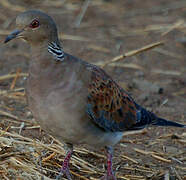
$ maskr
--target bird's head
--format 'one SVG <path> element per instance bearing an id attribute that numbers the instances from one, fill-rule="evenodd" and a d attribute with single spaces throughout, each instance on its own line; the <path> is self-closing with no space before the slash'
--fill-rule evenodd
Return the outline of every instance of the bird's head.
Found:
<path id="1" fill-rule="evenodd" d="M 30 11 L 26 11 L 18 15 L 16 19 L 16 30 L 15 30 L 10 34 L 7 36 L 4 42 L 6 43 L 13 39 L 17 38 L 21 38 L 27 41 L 32 45 L 35 45 L 40 44 L 44 42 L 58 41 L 57 30 L 56 25 L 52 18 L 46 14 L 40 11 L 36 10 L 28 10 Z"/>

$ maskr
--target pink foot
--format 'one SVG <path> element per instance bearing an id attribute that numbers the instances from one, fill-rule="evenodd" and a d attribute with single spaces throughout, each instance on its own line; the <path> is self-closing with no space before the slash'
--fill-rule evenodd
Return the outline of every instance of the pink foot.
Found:
<path id="1" fill-rule="evenodd" d="M 103 180 L 117 180 L 112 169 L 112 154 L 113 152 L 111 147 L 107 147 L 107 174 L 100 179 Z"/>
<path id="2" fill-rule="evenodd" d="M 73 150 L 68 150 L 68 151 L 63 162 L 62 169 L 61 167 L 60 173 L 56 178 L 56 180 L 59 180 L 62 176 L 66 176 L 68 180 L 72 180 L 72 179 L 69 169 L 69 162 L 72 155 Z"/>

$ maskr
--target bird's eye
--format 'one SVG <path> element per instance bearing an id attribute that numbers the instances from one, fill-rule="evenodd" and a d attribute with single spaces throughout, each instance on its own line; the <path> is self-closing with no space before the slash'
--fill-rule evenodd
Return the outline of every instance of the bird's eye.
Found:
<path id="1" fill-rule="evenodd" d="M 38 20 L 33 20 L 29 26 L 31 28 L 36 28 L 40 25 Z"/>

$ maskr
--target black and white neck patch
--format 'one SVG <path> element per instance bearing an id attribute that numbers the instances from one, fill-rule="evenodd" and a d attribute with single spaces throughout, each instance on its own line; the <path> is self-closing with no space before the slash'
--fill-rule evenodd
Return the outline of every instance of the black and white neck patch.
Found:
<path id="1" fill-rule="evenodd" d="M 64 59 L 64 52 L 60 46 L 53 42 L 49 44 L 48 47 L 48 52 L 52 54 L 57 61 L 63 61 Z"/>

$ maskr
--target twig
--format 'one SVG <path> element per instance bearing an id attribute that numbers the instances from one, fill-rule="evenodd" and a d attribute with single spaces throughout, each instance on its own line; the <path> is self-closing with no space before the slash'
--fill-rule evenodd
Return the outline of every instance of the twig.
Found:
<path id="1" fill-rule="evenodd" d="M 78 41 L 82 41 L 87 42 L 91 41 L 91 40 L 85 37 L 75 35 L 61 34 L 63 33 L 59 34 L 60 39 L 69 40 Z"/>
<path id="2" fill-rule="evenodd" d="M 169 75 L 179 76 L 183 73 L 180 71 L 168 70 L 154 69 L 150 72 L 158 74 Z"/>
<path id="3" fill-rule="evenodd" d="M 135 168 L 131 167 L 125 167 L 127 166 L 123 167 L 124 169 L 132 171 L 136 171 L 148 173 L 153 173 L 153 171 L 144 169 Z"/>
<path id="4" fill-rule="evenodd" d="M 42 159 L 42 162 L 48 161 L 53 158 L 56 154 L 56 152 L 53 152 L 53 153 L 46 157 Z"/>
<path id="5" fill-rule="evenodd" d="M 124 131 L 123 136 L 134 135 L 139 134 L 143 134 L 147 133 L 147 129 L 144 129 L 140 130 L 136 131 L 138 130 L 135 131 L 131 131 L 125 132 Z"/>
<path id="6" fill-rule="evenodd" d="M 1 81 L 9 79 L 14 78 L 18 75 L 16 74 L 9 74 L 1 76 L 0 77 L 0 81 Z M 21 73 L 20 72 L 19 77 L 24 76 L 26 76 L 27 78 L 28 74 L 29 73 Z"/>
<path id="7" fill-rule="evenodd" d="M 171 161 L 171 160 L 166 159 L 154 154 L 151 154 L 151 156 L 158 160 L 168 163 L 172 162 Z"/>
<path id="8" fill-rule="evenodd" d="M 0 115 L 6 116 L 17 120 L 20 119 L 18 117 L 7 112 L 3 111 L 0 110 Z"/>
<path id="9" fill-rule="evenodd" d="M 171 168 L 173 169 L 175 173 L 177 178 L 179 179 L 177 180 L 183 180 L 176 170 L 175 168 Z"/>
<path id="10" fill-rule="evenodd" d="M 16 76 L 14 78 L 10 87 L 10 90 L 13 90 L 15 86 L 17 80 L 21 71 L 21 69 L 17 69 L 16 74 Z"/>
<path id="11" fill-rule="evenodd" d="M 20 11 L 21 12 L 27 10 L 22 6 L 16 5 L 8 2 L 8 0 L 1 0 L 0 3 L 3 7 L 4 6 L 5 9 L 7 9 L 15 11 Z"/>
<path id="12" fill-rule="evenodd" d="M 180 20 L 179 20 L 170 27 L 171 28 L 166 31 L 167 32 L 162 33 L 162 36 L 164 36 L 170 32 L 171 31 L 175 29 L 176 28 L 177 28 L 183 24 L 184 24 L 184 20 L 182 19 Z"/>
<path id="13" fill-rule="evenodd" d="M 159 106 L 160 107 L 164 106 L 168 101 L 168 98 L 164 100 Z"/>
<path id="14" fill-rule="evenodd" d="M 140 53 L 151 49 L 164 44 L 164 42 L 162 41 L 154 43 L 153 43 L 145 46 L 139 49 L 133 50 L 121 55 L 117 56 L 111 60 L 106 62 L 101 65 L 101 67 L 104 67 L 109 64 L 115 62 L 119 61 L 124 58 L 128 57 L 133 56 Z"/>
<path id="15" fill-rule="evenodd" d="M 137 164 L 139 163 L 135 160 L 127 156 L 123 155 L 122 156 L 123 158 L 128 160 L 136 164 Z"/>
<path id="16" fill-rule="evenodd" d="M 82 20 L 88 7 L 91 0 L 85 0 L 82 7 L 80 14 L 78 15 L 76 20 L 75 23 L 75 27 L 79 27 Z"/>

